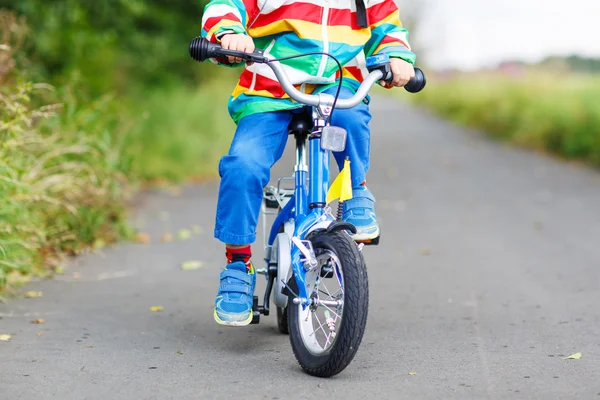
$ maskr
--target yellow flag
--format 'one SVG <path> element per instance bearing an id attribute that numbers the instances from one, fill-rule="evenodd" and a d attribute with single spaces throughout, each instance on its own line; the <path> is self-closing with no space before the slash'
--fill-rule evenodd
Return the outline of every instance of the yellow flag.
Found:
<path id="1" fill-rule="evenodd" d="M 331 185 L 327 194 L 326 202 L 328 204 L 337 199 L 340 199 L 341 202 L 352 199 L 352 188 L 351 179 L 350 162 L 347 158 L 344 162 L 344 166 L 342 170 Z"/>

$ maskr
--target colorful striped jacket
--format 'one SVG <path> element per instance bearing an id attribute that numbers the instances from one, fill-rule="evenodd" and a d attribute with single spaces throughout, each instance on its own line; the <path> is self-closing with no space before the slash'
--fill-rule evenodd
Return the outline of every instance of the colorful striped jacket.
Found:
<path id="1" fill-rule="evenodd" d="M 397 6 L 393 0 L 363 0 L 366 8 L 368 27 L 362 28 L 357 21 L 355 0 L 211 0 L 205 8 L 202 23 L 202 36 L 216 43 L 226 33 L 244 33 L 253 38 L 256 47 L 277 58 L 315 51 L 328 52 L 337 58 L 343 66 L 343 84 L 355 90 L 366 75 L 366 58 L 377 53 L 386 53 L 391 57 L 398 57 L 414 64 L 415 56 L 410 50 L 407 30 L 402 27 Z M 243 117 L 255 113 L 296 108 L 302 106 L 290 99 L 277 81 L 271 69 L 262 63 L 245 67 L 229 101 L 229 111 L 236 124 Z M 285 72 L 297 88 L 307 93 L 316 93 L 336 83 L 340 76 L 337 64 L 328 56 L 312 55 L 282 62 Z M 213 60 L 214 63 L 229 65 L 227 60 Z"/>

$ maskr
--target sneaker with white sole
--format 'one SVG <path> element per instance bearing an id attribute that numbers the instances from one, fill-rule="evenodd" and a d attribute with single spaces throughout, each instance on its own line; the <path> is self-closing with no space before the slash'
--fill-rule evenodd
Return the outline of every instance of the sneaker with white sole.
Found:
<path id="1" fill-rule="evenodd" d="M 256 280 L 256 274 L 253 266 L 250 262 L 247 264 L 240 261 L 229 263 L 220 275 L 220 284 L 218 293 L 215 301 L 214 318 L 218 324 L 229 326 L 247 326 L 252 322 L 253 316 L 253 296 Z"/>
<path id="2" fill-rule="evenodd" d="M 380 227 L 375 214 L 374 207 L 375 199 L 372 193 L 364 186 L 353 188 L 352 199 L 348 200 L 343 203 L 343 220 L 353 224 L 356 228 L 358 232 L 351 237 L 358 242 L 369 242 L 378 243 L 380 234 Z"/>

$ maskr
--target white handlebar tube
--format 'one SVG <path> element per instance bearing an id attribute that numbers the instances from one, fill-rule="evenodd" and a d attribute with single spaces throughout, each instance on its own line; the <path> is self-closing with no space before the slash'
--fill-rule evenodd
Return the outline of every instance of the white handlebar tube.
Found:
<path id="1" fill-rule="evenodd" d="M 296 89 L 287 76 L 280 63 L 276 61 L 271 61 L 266 64 L 272 69 L 285 92 L 294 100 L 300 103 L 315 107 L 332 106 L 334 96 L 323 94 L 314 95 L 303 93 Z M 383 78 L 383 73 L 379 70 L 375 70 L 369 74 L 361 84 L 356 93 L 351 98 L 343 99 L 337 99 L 335 106 L 336 109 L 349 109 L 354 107 L 361 103 L 367 95 L 369 91 L 375 83 Z"/>

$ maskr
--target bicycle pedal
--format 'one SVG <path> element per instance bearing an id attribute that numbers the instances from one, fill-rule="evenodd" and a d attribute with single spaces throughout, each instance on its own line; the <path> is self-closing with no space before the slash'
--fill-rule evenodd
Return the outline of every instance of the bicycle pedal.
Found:
<path id="1" fill-rule="evenodd" d="M 261 314 L 259 310 L 258 303 L 258 296 L 253 296 L 253 305 L 252 310 L 253 316 L 251 324 L 259 324 L 260 322 L 260 318 Z"/>
<path id="2" fill-rule="evenodd" d="M 259 311 L 253 311 L 253 315 L 252 319 L 251 324 L 255 325 L 260 323 L 260 319 L 261 315 Z"/>
<path id="3" fill-rule="evenodd" d="M 356 241 L 357 244 L 363 243 L 365 246 L 372 246 L 379 245 L 380 240 L 380 236 L 376 237 L 376 238 L 368 240 Z"/>

